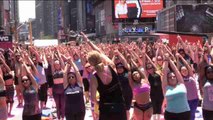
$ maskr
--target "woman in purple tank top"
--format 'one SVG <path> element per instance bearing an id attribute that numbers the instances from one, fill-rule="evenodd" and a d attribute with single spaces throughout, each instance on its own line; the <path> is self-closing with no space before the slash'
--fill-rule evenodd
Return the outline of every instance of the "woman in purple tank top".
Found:
<path id="1" fill-rule="evenodd" d="M 185 87 L 186 85 L 187 93 L 187 97 L 191 115 L 190 120 L 194 120 L 195 118 L 195 114 L 198 104 L 199 100 L 198 95 L 198 90 L 197 90 L 195 78 L 193 76 L 193 71 L 189 64 L 181 55 L 177 53 L 176 55 L 177 59 L 177 66 L 179 69 L 184 81 Z M 184 65 L 182 66 L 180 66 L 180 64 L 179 60 L 181 60 L 182 61 Z"/>

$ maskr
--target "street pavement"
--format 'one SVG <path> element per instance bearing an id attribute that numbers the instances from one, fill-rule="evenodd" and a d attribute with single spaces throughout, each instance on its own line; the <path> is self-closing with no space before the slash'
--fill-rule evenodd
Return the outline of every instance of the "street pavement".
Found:
<path id="1" fill-rule="evenodd" d="M 47 109 L 43 110 L 42 112 L 43 116 L 49 116 L 50 115 L 52 119 L 44 119 L 45 118 L 47 117 L 42 117 L 44 118 L 41 120 L 56 120 L 58 119 L 54 119 L 56 115 L 55 111 L 56 111 L 53 98 L 49 98 L 47 104 Z M 14 99 L 14 104 L 13 109 L 11 115 L 12 113 L 12 117 L 9 117 L 8 120 L 22 120 L 22 114 L 23 108 L 17 108 L 18 102 L 17 98 L 15 96 Z M 90 104 L 86 104 L 86 111 L 85 120 L 93 120 L 90 108 Z M 196 119 L 194 120 L 203 120 L 201 111 L 201 107 L 198 107 L 196 114 Z M 133 110 L 131 107 L 130 114 L 132 114 Z M 161 115 L 161 120 L 164 120 L 163 115 Z M 52 113 L 54 114 L 51 114 Z"/>

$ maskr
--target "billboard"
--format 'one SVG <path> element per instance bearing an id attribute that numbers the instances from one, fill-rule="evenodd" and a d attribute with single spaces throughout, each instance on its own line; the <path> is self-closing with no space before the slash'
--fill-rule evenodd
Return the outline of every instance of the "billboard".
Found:
<path id="1" fill-rule="evenodd" d="M 114 10 L 114 18 L 117 19 L 128 19 L 145 18 L 152 18 L 156 17 L 156 13 L 163 8 L 163 0 L 113 0 Z"/>
<path id="2" fill-rule="evenodd" d="M 212 33 L 213 31 L 213 4 L 202 4 L 198 5 L 200 4 L 196 5 L 177 5 L 176 8 L 176 23 L 177 31 L 180 32 L 184 32 L 201 33 Z"/>
<path id="3" fill-rule="evenodd" d="M 5 49 L 11 48 L 12 50 L 12 36 L 10 35 L 0 35 L 0 48 Z"/>

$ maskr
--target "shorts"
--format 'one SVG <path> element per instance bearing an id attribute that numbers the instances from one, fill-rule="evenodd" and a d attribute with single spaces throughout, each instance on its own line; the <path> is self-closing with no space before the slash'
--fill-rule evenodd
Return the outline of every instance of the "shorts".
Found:
<path id="1" fill-rule="evenodd" d="M 87 92 L 89 91 L 89 86 L 90 86 L 89 82 L 87 78 L 83 78 L 84 91 Z"/>
<path id="2" fill-rule="evenodd" d="M 6 102 L 9 103 L 14 103 L 14 98 L 13 100 L 14 96 L 15 90 L 13 85 L 8 85 L 10 86 L 6 86 Z"/>
<path id="3" fill-rule="evenodd" d="M 40 87 L 38 91 L 39 99 L 41 101 L 47 101 L 47 93 L 48 87 L 47 83 L 43 83 L 45 84 L 40 85 Z"/>

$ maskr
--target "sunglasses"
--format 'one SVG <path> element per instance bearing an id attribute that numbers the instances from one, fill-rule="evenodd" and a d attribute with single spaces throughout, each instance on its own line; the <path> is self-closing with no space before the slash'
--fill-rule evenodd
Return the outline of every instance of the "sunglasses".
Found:
<path id="1" fill-rule="evenodd" d="M 67 79 L 74 79 L 76 77 L 73 76 L 71 76 Z"/>
<path id="2" fill-rule="evenodd" d="M 149 70 L 153 68 L 154 67 L 151 67 L 147 68 L 147 70 Z"/>
<path id="3" fill-rule="evenodd" d="M 117 69 L 123 69 L 123 66 L 119 66 L 117 67 L 115 68 Z"/>
<path id="4" fill-rule="evenodd" d="M 210 70 L 206 72 L 208 73 L 206 74 L 213 73 L 213 70 Z"/>
<path id="5" fill-rule="evenodd" d="M 86 66 L 88 67 L 84 67 L 86 68 L 90 68 L 92 66 Z"/>
<path id="6" fill-rule="evenodd" d="M 21 81 L 23 82 L 21 83 L 26 83 L 30 80 L 26 79 Z"/>
<path id="7" fill-rule="evenodd" d="M 171 77 L 167 77 L 170 79 L 177 77 L 175 76 L 169 76 Z"/>

